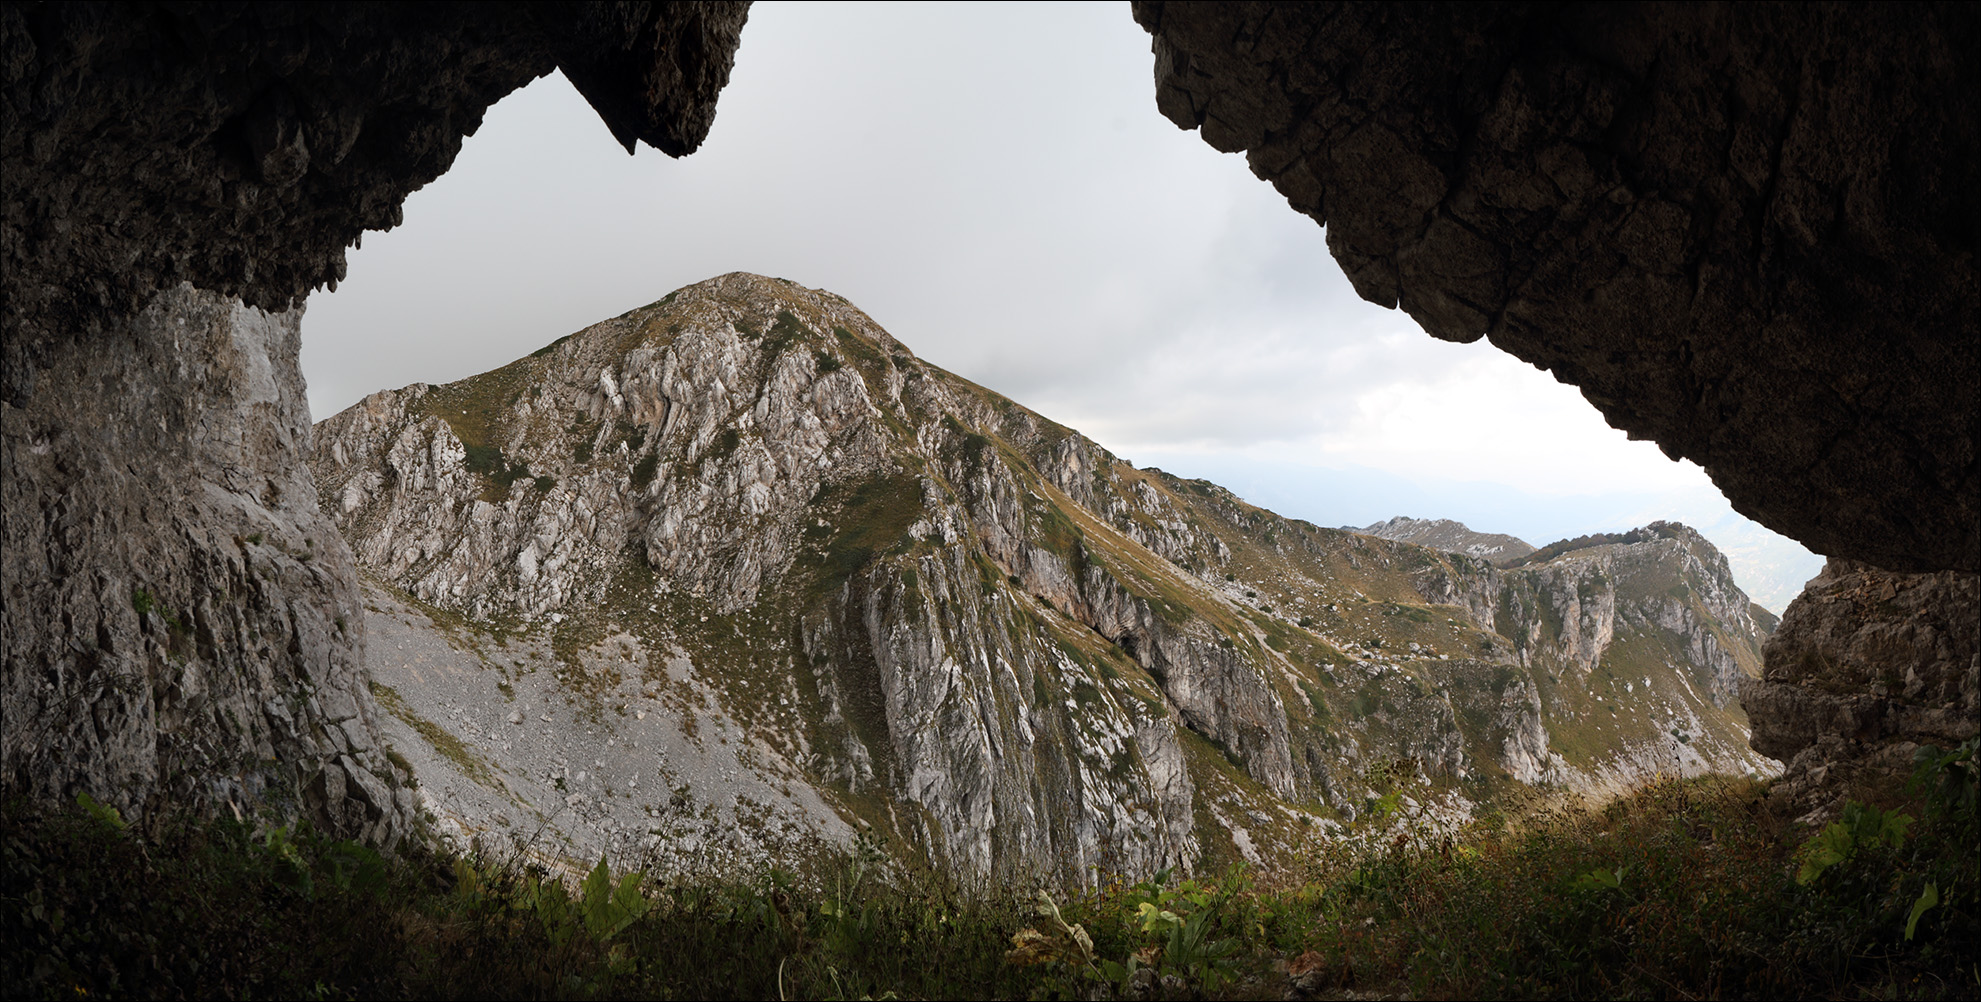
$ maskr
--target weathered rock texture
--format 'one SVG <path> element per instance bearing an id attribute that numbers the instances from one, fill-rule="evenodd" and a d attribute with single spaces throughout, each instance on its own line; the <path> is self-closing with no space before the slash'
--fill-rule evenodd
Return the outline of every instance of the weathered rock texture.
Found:
<path id="1" fill-rule="evenodd" d="M 1913 751 L 1922 743 L 1949 748 L 1981 733 L 1981 577 L 1967 573 L 1896 574 L 1849 561 L 1833 560 L 1790 607 L 1766 647 L 1765 677 L 1742 683 L 1742 699 L 1754 722 L 1753 747 L 1788 764 L 1777 792 L 1802 808 L 1831 809 L 1857 785 L 1910 771 Z"/>
<path id="2" fill-rule="evenodd" d="M 363 642 L 348 552 L 319 513 L 302 455 L 310 428 L 295 358 L 295 314 L 275 314 L 344 274 L 343 250 L 365 230 L 395 226 L 402 198 L 444 171 L 489 104 L 530 80 L 561 67 L 622 139 L 685 154 L 706 134 L 745 17 L 746 3 L 441 5 L 125 3 L 0 6 L 0 142 L 5 197 L 0 202 L 0 426 L 4 426 L 4 770 L 5 792 L 64 797 L 79 790 L 136 810 L 165 797 L 202 806 L 266 796 L 338 830 L 386 839 L 398 818 L 359 669 Z"/>
<path id="3" fill-rule="evenodd" d="M 1981 34 L 1974 5 L 1137 3 L 1133 15 L 1154 37 L 1157 107 L 1222 151 L 1238 151 L 1299 210 L 1327 226 L 1330 248 L 1363 298 L 1406 310 L 1434 336 L 1467 342 L 1481 337 L 1579 387 L 1612 424 L 1703 466 L 1741 512 L 1822 552 L 1904 571 L 1981 570 L 1981 468 L 1975 446 L 1981 404 L 1981 294 L 1975 265 L 1981 214 Z"/>
<path id="4" fill-rule="evenodd" d="M 18 405 L 31 386 L 32 362 L 48 340 L 85 336 L 93 314 L 128 314 L 153 292 L 184 280 L 267 309 L 283 309 L 344 275 L 344 251 L 366 231 L 395 227 L 404 197 L 444 172 L 494 100 L 560 67 L 626 144 L 639 139 L 677 157 L 693 150 L 707 133 L 746 16 L 747 4 L 512 3 L 467 5 L 278 4 L 9 4 L 0 12 L 5 98 L 0 109 L 7 200 L 0 222 L 0 264 L 9 276 L 6 399 Z M 15 324 L 51 312 L 46 331 Z"/>
<path id="5" fill-rule="evenodd" d="M 389 767 L 377 747 L 375 709 L 362 677 L 362 617 L 349 550 L 317 510 L 315 485 L 297 459 L 307 447 L 311 423 L 297 366 L 299 313 L 267 314 L 225 296 L 182 287 L 158 296 L 130 323 L 68 348 L 41 372 L 36 407 L 0 409 L 5 561 L 4 769 L 10 792 L 53 797 L 81 790 L 137 814 L 163 799 L 194 808 L 270 804 L 290 812 L 306 809 L 344 836 L 386 837 L 401 821 Z"/>
<path id="6" fill-rule="evenodd" d="M 626 708 L 674 715 L 691 734 L 711 708 L 747 723 L 767 761 L 791 763 L 846 815 L 915 845 L 963 876 L 1083 878 L 1097 871 L 1147 872 L 1224 853 L 1260 861 L 1323 829 L 1300 823 L 1321 803 L 1352 817 L 1371 786 L 1400 773 L 1479 799 L 1515 781 L 1609 792 L 1659 772 L 1768 772 L 1731 697 L 1738 678 L 1758 672 L 1760 633 L 1720 554 L 1688 528 L 1664 524 L 1575 547 L 1560 543 L 1535 566 L 1504 570 L 1472 557 L 1281 519 L 1206 483 L 1133 468 L 1073 431 L 923 361 L 841 297 L 774 279 L 738 273 L 696 284 L 461 383 L 383 391 L 318 425 L 312 462 L 324 503 L 367 573 L 493 639 L 482 691 L 621 701 L 621 722 L 599 713 L 596 737 L 556 737 L 600 769 L 549 792 L 543 774 L 480 726 L 455 735 L 495 765 L 479 783 L 543 806 L 598 804 L 580 843 L 628 844 L 624 820 L 664 815 L 682 756 L 629 755 L 609 742 L 636 739 Z M 562 667 L 515 654 L 529 645 L 559 653 Z M 705 681 L 714 707 L 681 687 L 686 676 Z"/>

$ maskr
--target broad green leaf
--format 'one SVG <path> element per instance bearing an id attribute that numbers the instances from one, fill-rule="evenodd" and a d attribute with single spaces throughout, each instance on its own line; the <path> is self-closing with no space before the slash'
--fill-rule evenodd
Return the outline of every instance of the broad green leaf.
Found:
<path id="1" fill-rule="evenodd" d="M 1912 908 L 1906 926 L 1904 936 L 1907 941 L 1911 941 L 1914 937 L 1918 922 L 1925 912 L 1940 903 L 1936 883 L 1929 881 Z"/>
<path id="2" fill-rule="evenodd" d="M 84 792 L 78 792 L 75 802 L 99 822 L 112 829 L 120 832 L 126 830 L 127 825 L 116 808 L 102 804 Z"/>
<path id="3" fill-rule="evenodd" d="M 1823 872 L 1847 859 L 1854 849 L 1856 840 L 1846 822 L 1832 822 L 1824 830 L 1804 844 L 1800 852 L 1802 859 L 1795 878 L 1799 885 L 1807 885 L 1819 877 Z M 1857 821 L 1846 810 L 1846 821 Z"/>

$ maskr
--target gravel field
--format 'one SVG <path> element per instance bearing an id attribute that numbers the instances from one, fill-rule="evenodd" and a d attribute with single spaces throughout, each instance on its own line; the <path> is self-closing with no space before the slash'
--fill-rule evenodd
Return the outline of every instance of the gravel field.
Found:
<path id="1" fill-rule="evenodd" d="M 578 874 L 606 855 L 616 869 L 644 866 L 657 877 L 745 875 L 773 864 L 796 869 L 825 849 L 851 846 L 855 830 L 793 764 L 738 723 L 688 658 L 675 651 L 647 651 L 632 635 L 613 636 L 585 653 L 577 670 L 557 661 L 542 637 L 498 643 L 469 629 L 445 627 L 385 589 L 367 584 L 367 664 L 379 693 L 387 744 L 413 767 L 421 802 L 441 838 L 462 849 L 476 848 L 493 859 L 519 859 Z"/>

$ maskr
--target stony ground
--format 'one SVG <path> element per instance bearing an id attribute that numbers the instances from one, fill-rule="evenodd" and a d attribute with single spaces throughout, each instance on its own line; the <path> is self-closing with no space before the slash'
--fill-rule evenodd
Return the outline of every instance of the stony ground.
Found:
<path id="1" fill-rule="evenodd" d="M 510 638 L 506 645 L 460 627 L 445 625 L 383 587 L 366 586 L 367 665 L 385 711 L 383 731 L 389 746 L 413 768 L 421 802 L 442 838 L 461 849 L 478 848 L 491 856 L 523 856 L 544 865 L 576 871 L 607 853 L 619 867 L 639 861 L 660 875 L 722 876 L 852 843 L 855 831 L 779 753 L 747 736 L 686 657 L 641 652 L 629 666 L 630 637 L 620 648 L 623 663 L 610 666 L 594 650 L 576 670 L 554 659 L 545 643 Z"/>

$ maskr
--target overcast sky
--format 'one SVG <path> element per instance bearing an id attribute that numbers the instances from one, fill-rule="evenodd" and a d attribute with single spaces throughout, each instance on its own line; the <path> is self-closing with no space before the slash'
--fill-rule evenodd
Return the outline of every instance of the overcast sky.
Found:
<path id="1" fill-rule="evenodd" d="M 844 294 L 920 355 L 1079 429 L 1129 460 L 1227 484 L 1252 501 L 1326 525 L 1364 524 L 1396 514 L 1458 518 L 1480 530 L 1517 533 L 1533 543 L 1671 517 L 1699 526 L 1732 554 L 1744 586 L 1777 612 L 1820 559 L 1733 513 L 1702 472 L 1608 427 L 1576 391 L 1486 344 L 1446 344 L 1424 335 L 1406 315 L 1360 301 L 1326 251 L 1323 231 L 1248 172 L 1241 156 L 1220 154 L 1155 112 L 1149 39 L 1122 5 L 870 5 L 756 3 L 711 134 L 698 153 L 678 161 L 646 148 L 629 158 L 580 96 L 555 73 L 497 103 L 448 174 L 408 199 L 400 229 L 368 235 L 338 293 L 312 296 L 304 323 L 303 364 L 314 414 L 327 417 L 378 388 L 453 380 L 498 366 L 563 335 L 707 277 L 741 269 Z"/>

